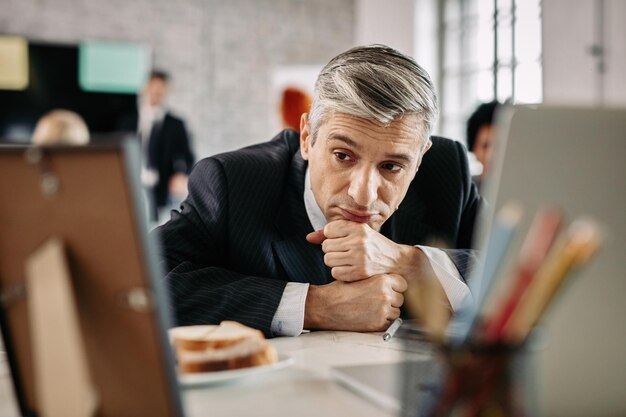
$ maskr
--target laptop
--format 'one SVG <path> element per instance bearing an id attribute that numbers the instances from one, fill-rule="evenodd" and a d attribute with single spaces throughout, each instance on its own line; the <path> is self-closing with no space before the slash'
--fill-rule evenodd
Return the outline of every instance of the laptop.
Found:
<path id="1" fill-rule="evenodd" d="M 605 243 L 592 262 L 572 279 L 545 316 L 526 363 L 531 369 L 526 370 L 532 394 L 527 399 L 529 410 L 534 415 L 555 417 L 622 416 L 626 414 L 626 273 L 626 110 L 513 106 L 504 109 L 499 115 L 497 127 L 497 149 L 492 177 L 484 180 L 484 196 L 489 203 L 477 227 L 478 247 L 484 247 L 496 212 L 508 202 L 514 201 L 521 205 L 526 215 L 520 226 L 521 231 L 527 231 L 534 212 L 545 203 L 557 204 L 564 208 L 568 222 L 582 215 L 591 216 L 604 225 L 607 234 Z M 436 396 L 436 383 L 442 379 L 442 371 L 434 361 L 414 362 L 408 360 L 399 364 L 338 367 L 333 374 L 341 383 L 389 410 L 402 410 L 402 415 L 419 415 Z M 511 244 L 511 253 L 518 253 L 525 233 L 520 233 Z M 502 276 L 514 265 L 504 265 Z"/>
<path id="2" fill-rule="evenodd" d="M 490 208 L 479 226 L 480 239 L 488 234 L 496 212 L 507 203 L 513 201 L 520 204 L 525 214 L 520 230 L 512 244 L 511 253 L 519 253 L 522 240 L 536 210 L 547 203 L 556 204 L 564 210 L 568 223 L 580 216 L 591 216 L 603 226 L 606 234 L 604 244 L 591 262 L 569 280 L 542 321 L 540 342 L 531 353 L 534 369 L 530 370 L 534 382 L 538 416 L 623 416 L 626 412 L 626 286 L 626 109 L 535 107 L 514 107 L 503 109 L 498 116 L 495 166 L 491 177 L 485 180 L 484 194 Z M 512 265 L 510 261 L 503 269 L 502 277 Z"/>
<path id="3" fill-rule="evenodd" d="M 138 140 L 103 145 L 34 147 L 22 146 L 0 147 L 0 326 L 21 415 L 66 416 L 70 415 L 182 417 L 183 413 L 172 353 L 166 334 L 169 323 L 168 301 L 156 260 L 155 245 L 148 234 L 145 205 L 140 192 L 139 176 L 140 150 Z"/>
<path id="4" fill-rule="evenodd" d="M 427 404 L 432 404 L 436 401 L 440 385 L 444 376 L 444 370 L 438 361 L 428 358 L 421 359 L 408 359 L 394 363 L 341 366 L 332 368 L 332 374 L 336 380 L 349 389 L 385 410 L 393 412 L 399 415 L 417 417 L 419 411 L 428 409 Z"/>

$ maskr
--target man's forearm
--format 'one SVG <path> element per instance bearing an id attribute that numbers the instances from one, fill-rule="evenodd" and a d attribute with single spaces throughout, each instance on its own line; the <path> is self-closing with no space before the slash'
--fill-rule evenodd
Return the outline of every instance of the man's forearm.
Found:
<path id="1" fill-rule="evenodd" d="M 442 277 L 436 272 L 431 263 L 431 260 L 421 248 L 417 246 L 404 245 L 400 245 L 401 249 L 401 257 L 398 263 L 398 273 L 404 277 L 408 281 L 409 286 L 414 285 L 427 284 L 436 288 L 435 294 L 443 294 L 447 295 L 442 280 L 449 279 L 448 277 Z M 446 303 L 449 309 L 452 308 L 449 297 L 443 297 L 442 302 Z"/>

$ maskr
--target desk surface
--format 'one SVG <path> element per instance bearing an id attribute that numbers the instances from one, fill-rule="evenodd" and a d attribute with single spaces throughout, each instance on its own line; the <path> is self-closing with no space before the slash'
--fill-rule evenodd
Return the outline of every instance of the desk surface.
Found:
<path id="1" fill-rule="evenodd" d="M 423 357 L 424 353 L 406 351 L 404 344 L 397 338 L 385 343 L 380 333 L 359 333 L 322 331 L 303 334 L 299 337 L 271 339 L 279 354 L 289 355 L 294 358 L 294 364 L 287 368 L 222 385 L 183 389 L 182 394 L 186 417 L 205 416 L 209 409 L 212 415 L 225 416 L 235 416 L 248 415 L 253 406 L 255 416 L 281 417 L 297 415 L 301 417 L 323 415 L 327 417 L 362 416 L 394 416 L 394 412 L 384 409 L 354 393 L 336 382 L 330 374 L 333 366 L 400 362 L 407 354 L 416 358 Z M 0 417 L 18 417 L 19 413 L 14 403 L 10 378 L 6 363 L 0 363 Z"/>

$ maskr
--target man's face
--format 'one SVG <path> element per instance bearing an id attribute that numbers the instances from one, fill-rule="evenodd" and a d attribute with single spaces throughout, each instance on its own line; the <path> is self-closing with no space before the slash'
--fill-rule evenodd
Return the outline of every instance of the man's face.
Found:
<path id="1" fill-rule="evenodd" d="M 162 105 L 164 101 L 167 90 L 167 84 L 164 80 L 160 78 L 154 77 L 149 80 L 144 89 L 144 96 L 147 101 L 149 105 L 154 107 Z"/>
<path id="2" fill-rule="evenodd" d="M 417 171 L 423 155 L 430 146 L 430 142 L 422 149 L 423 141 L 428 139 L 423 137 L 423 124 L 417 115 L 406 116 L 386 126 L 376 122 L 335 112 L 319 129 L 316 141 L 312 145 L 307 115 L 303 115 L 301 126 L 301 152 L 304 159 L 308 160 L 312 191 L 318 204 L 328 221 L 343 219 L 367 224 L 375 230 L 379 231 L 384 222 L 389 218 L 401 203 Z"/>
<path id="3" fill-rule="evenodd" d="M 483 166 L 483 175 L 489 172 L 493 149 L 493 129 L 491 125 L 482 125 L 477 133 L 473 149 L 472 150 L 478 160 Z"/>

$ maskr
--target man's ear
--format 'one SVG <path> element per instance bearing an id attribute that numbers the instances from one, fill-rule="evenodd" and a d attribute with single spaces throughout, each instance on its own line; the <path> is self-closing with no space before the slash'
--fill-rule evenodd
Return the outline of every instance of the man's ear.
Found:
<path id="1" fill-rule="evenodd" d="M 421 165 L 424 154 L 430 149 L 432 145 L 432 141 L 429 139 L 427 139 L 427 141 L 424 146 L 424 150 L 421 153 L 418 159 L 416 167 L 416 172 L 415 170 L 414 177 L 419 170 L 420 165 Z"/>
<path id="2" fill-rule="evenodd" d="M 424 151 L 422 152 L 422 156 L 430 149 L 432 145 L 432 141 L 429 139 L 427 139 L 427 141 L 425 145 L 424 146 Z"/>
<path id="3" fill-rule="evenodd" d="M 308 113 L 303 113 L 301 117 L 300 124 L 300 151 L 303 159 L 308 161 L 309 149 L 311 145 L 311 140 L 310 127 L 308 121 Z"/>

